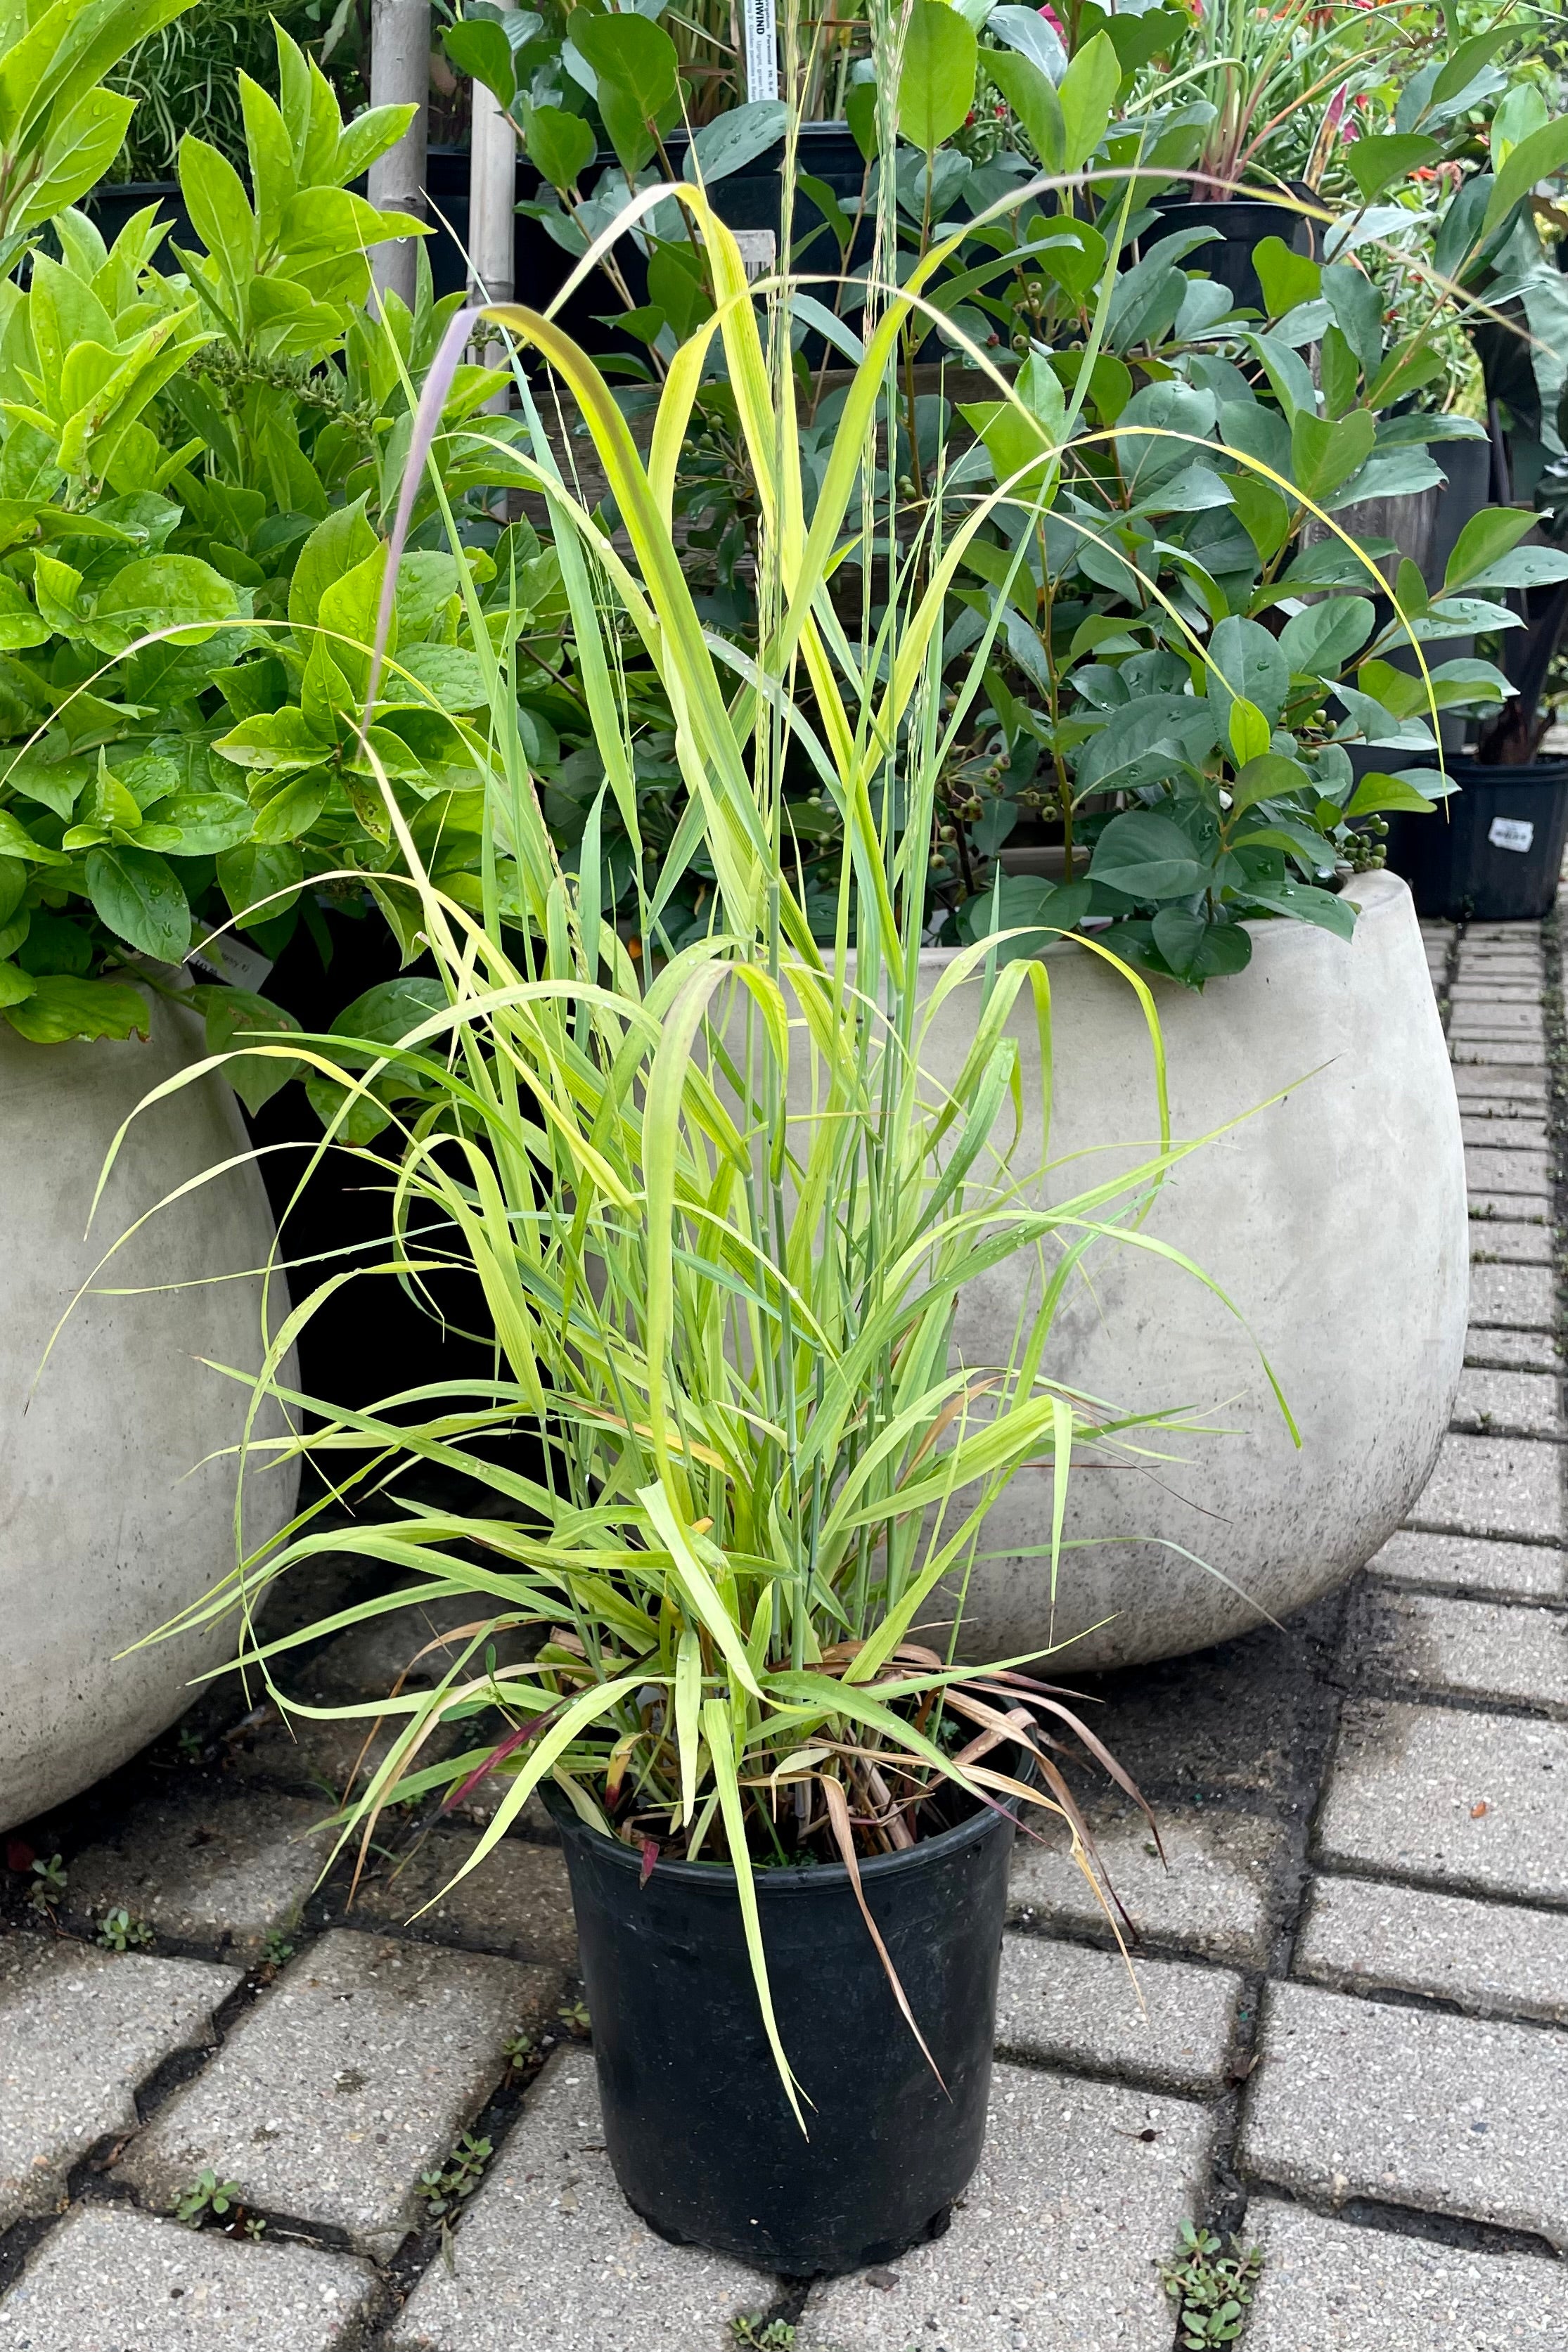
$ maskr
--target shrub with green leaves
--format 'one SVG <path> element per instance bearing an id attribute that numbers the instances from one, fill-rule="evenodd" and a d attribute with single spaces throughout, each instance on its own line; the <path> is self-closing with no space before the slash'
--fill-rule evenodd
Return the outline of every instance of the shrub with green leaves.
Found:
<path id="1" fill-rule="evenodd" d="M 33 1042 L 147 1033 L 148 989 L 177 986 L 174 969 L 213 928 L 237 918 L 274 955 L 300 919 L 321 921 L 304 885 L 314 874 L 373 877 L 386 854 L 385 815 L 353 760 L 353 731 L 375 589 L 376 520 L 400 474 L 414 399 L 451 306 L 433 302 L 426 271 L 413 314 L 394 299 L 384 323 L 367 318 L 368 247 L 419 225 L 374 208 L 346 186 L 406 127 L 407 108 L 375 109 L 347 127 L 321 71 L 279 32 L 279 100 L 241 76 L 252 194 L 216 150 L 191 136 L 181 149 L 182 188 L 205 251 L 178 253 L 172 275 L 153 265 L 159 235 L 153 208 L 129 222 L 110 251 L 85 215 L 67 209 L 54 222 L 59 258 L 36 254 L 28 284 L 0 282 L 0 1014 Z M 447 758 L 466 698 L 449 558 L 415 557 L 402 605 L 413 709 L 382 730 L 398 775 L 436 806 L 423 837 L 457 839 Z M 452 385 L 439 452 L 448 503 L 506 472 L 496 433 L 463 429 L 501 379 L 475 367 Z M 258 1012 L 252 1001 L 205 993 L 219 1043 Z"/>

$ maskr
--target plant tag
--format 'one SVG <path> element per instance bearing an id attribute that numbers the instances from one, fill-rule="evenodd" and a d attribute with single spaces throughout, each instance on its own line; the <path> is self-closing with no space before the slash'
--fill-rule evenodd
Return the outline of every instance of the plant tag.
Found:
<path id="1" fill-rule="evenodd" d="M 777 250 L 776 235 L 772 229 L 740 229 L 732 232 L 747 280 L 754 280 L 769 273 L 775 265 Z"/>
<path id="2" fill-rule="evenodd" d="M 777 100 L 779 92 L 777 41 L 776 0 L 743 0 L 743 39 L 746 95 L 749 101 Z"/>
<path id="3" fill-rule="evenodd" d="M 1534 829 L 1533 821 L 1511 819 L 1499 816 L 1492 820 L 1488 835 L 1490 845 L 1500 849 L 1521 853 L 1528 852 L 1532 845 Z"/>
<path id="4" fill-rule="evenodd" d="M 273 964 L 253 948 L 227 935 L 205 940 L 191 951 L 189 961 L 222 982 L 255 992 L 261 992 Z"/>

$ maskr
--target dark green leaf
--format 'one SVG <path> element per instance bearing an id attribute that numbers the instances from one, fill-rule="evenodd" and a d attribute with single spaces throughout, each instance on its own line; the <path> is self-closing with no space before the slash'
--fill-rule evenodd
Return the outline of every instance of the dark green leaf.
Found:
<path id="1" fill-rule="evenodd" d="M 1099 839 L 1090 865 L 1090 877 L 1140 902 L 1194 895 L 1212 879 L 1212 865 L 1200 857 L 1191 838 L 1173 819 L 1152 810 L 1128 810 L 1112 818 Z"/>
<path id="2" fill-rule="evenodd" d="M 142 952 L 169 964 L 182 961 L 190 945 L 192 918 L 185 893 L 173 868 L 161 855 L 136 847 L 106 845 L 88 851 L 85 870 L 88 893 L 98 914 L 109 929 Z"/>
<path id="3" fill-rule="evenodd" d="M 1333 597 L 1307 607 L 1289 619 L 1279 642 L 1293 673 L 1332 680 L 1367 642 L 1374 619 L 1374 606 L 1368 597 Z"/>
<path id="4" fill-rule="evenodd" d="M 1443 151 L 1436 141 L 1419 134 L 1375 134 L 1357 138 L 1345 152 L 1345 162 L 1364 202 L 1370 202 L 1396 180 L 1406 178 L 1416 168 L 1438 160 Z"/>

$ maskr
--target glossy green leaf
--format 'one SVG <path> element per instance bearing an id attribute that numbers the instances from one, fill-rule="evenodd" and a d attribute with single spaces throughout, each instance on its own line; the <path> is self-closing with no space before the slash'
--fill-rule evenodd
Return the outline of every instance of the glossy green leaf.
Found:
<path id="1" fill-rule="evenodd" d="M 1398 180 L 1406 179 L 1414 170 L 1440 159 L 1443 150 L 1436 141 L 1416 133 L 1359 136 L 1345 152 L 1345 163 L 1364 203 L 1370 203 Z"/>
<path id="2" fill-rule="evenodd" d="M 1369 597 L 1331 597 L 1305 608 L 1289 619 L 1278 641 L 1294 673 L 1333 680 L 1362 649 L 1372 632 L 1375 609 Z"/>
<path id="3" fill-rule="evenodd" d="M 261 845 L 247 842 L 217 856 L 216 877 L 241 929 L 275 919 L 288 907 L 303 878 L 303 859 L 298 848 L 291 844 Z"/>
<path id="4" fill-rule="evenodd" d="M 1464 524 L 1445 566 L 1444 590 L 1458 588 L 1490 572 L 1536 525 L 1538 519 L 1533 509 L 1499 507 L 1486 509 L 1469 518 Z"/>
<path id="5" fill-rule="evenodd" d="M 1348 820 L 1384 812 L 1431 813 L 1435 802 L 1412 784 L 1386 772 L 1373 771 L 1363 776 L 1343 813 Z"/>
<path id="6" fill-rule="evenodd" d="M 1122 69 L 1113 44 L 1104 32 L 1099 32 L 1075 53 L 1058 90 L 1064 125 L 1064 168 L 1076 172 L 1087 163 L 1104 136 L 1122 77 Z"/>
<path id="7" fill-rule="evenodd" d="M 946 0 L 910 0 L 898 95 L 898 125 L 900 135 L 930 155 L 961 127 L 973 104 L 979 47 L 973 30 Z"/>
<path id="8" fill-rule="evenodd" d="M 574 190 L 581 172 L 593 161 L 597 146 L 593 130 L 584 118 L 552 105 L 531 106 L 525 103 L 521 110 L 525 151 L 544 179 L 552 186 L 564 193 Z"/>
<path id="9" fill-rule="evenodd" d="M 1539 183 L 1555 177 L 1568 167 L 1568 117 L 1560 115 L 1525 138 L 1509 155 L 1495 177 L 1495 184 L 1483 217 L 1481 236 L 1488 236 Z"/>
<path id="10" fill-rule="evenodd" d="M 492 19 L 470 18 L 443 27 L 442 43 L 449 60 L 465 75 L 481 83 L 496 96 L 503 109 L 510 108 L 518 89 L 511 47 L 501 26 Z"/>
<path id="11" fill-rule="evenodd" d="M 88 894 L 97 913 L 109 929 L 141 951 L 166 963 L 182 962 L 192 940 L 192 916 L 184 888 L 166 859 L 155 853 L 124 845 L 89 849 L 85 868 Z"/>
<path id="12" fill-rule="evenodd" d="M 1322 272 L 1317 262 L 1294 251 L 1280 236 L 1271 236 L 1261 240 L 1254 251 L 1254 265 L 1262 289 L 1266 309 L 1271 318 L 1279 319 L 1298 305 L 1315 299 L 1321 290 Z"/>
<path id="13" fill-rule="evenodd" d="M 1066 131 L 1061 105 L 1055 88 L 1040 68 L 1016 50 L 986 49 L 984 53 L 984 70 L 1024 127 L 1045 170 L 1058 173 L 1064 169 Z"/>
<path id="14" fill-rule="evenodd" d="M 719 116 L 696 130 L 688 149 L 682 174 L 688 182 L 711 184 L 735 173 L 759 159 L 784 136 L 788 110 L 781 100 L 751 100 Z"/>
<path id="15" fill-rule="evenodd" d="M 1205 887 L 1212 868 L 1197 855 L 1191 838 L 1173 819 L 1153 810 L 1128 810 L 1111 818 L 1097 843 L 1089 868 L 1090 876 L 1139 902 L 1189 896 Z"/>
<path id="16" fill-rule="evenodd" d="M 148 1037 L 152 1019 L 148 1001 L 137 988 L 121 983 L 55 974 L 38 974 L 26 1000 L 3 1008 L 3 1016 L 23 1037 L 37 1045 L 61 1044 L 75 1039 Z"/>
<path id="17" fill-rule="evenodd" d="M 1219 622 L 1212 634 L 1208 649 L 1213 667 L 1205 667 L 1205 693 L 1224 709 L 1233 697 L 1253 703 L 1268 721 L 1278 720 L 1289 688 L 1290 663 L 1278 641 L 1256 621 L 1231 615 Z"/>

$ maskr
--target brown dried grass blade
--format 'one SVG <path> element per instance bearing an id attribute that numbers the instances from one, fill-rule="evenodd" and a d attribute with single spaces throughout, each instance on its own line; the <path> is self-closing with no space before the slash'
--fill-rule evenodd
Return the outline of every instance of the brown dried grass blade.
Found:
<path id="1" fill-rule="evenodd" d="M 847 1869 L 861 1916 L 880 1959 L 900 2010 L 940 2085 L 947 2095 L 947 2086 L 926 2042 L 915 2020 L 888 1949 L 869 1910 L 862 1888 L 846 1793 L 839 1780 L 825 1774 L 820 1782 L 826 1799 L 829 1822 L 837 1846 Z"/>

